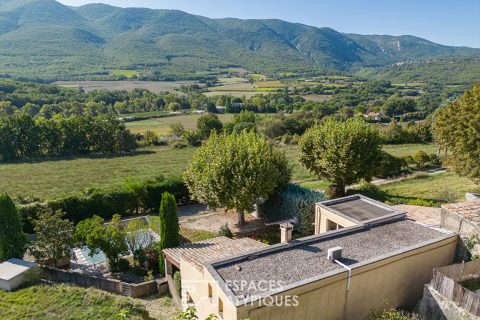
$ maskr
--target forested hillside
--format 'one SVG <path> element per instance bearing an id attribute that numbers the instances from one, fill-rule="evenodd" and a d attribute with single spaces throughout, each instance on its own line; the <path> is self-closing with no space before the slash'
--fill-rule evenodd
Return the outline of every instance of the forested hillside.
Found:
<path id="1" fill-rule="evenodd" d="M 210 19 L 179 11 L 132 8 L 118 8 L 100 4 L 92 4 L 76 8 L 65 6 L 53 0 L 0 0 L 0 69 L 3 75 L 19 78 L 48 80 L 61 79 L 100 79 L 121 77 L 111 70 L 138 70 L 138 78 L 155 80 L 164 79 L 197 78 L 235 66 L 272 75 L 282 72 L 314 73 L 329 70 L 355 71 L 365 67 L 385 67 L 401 61 L 444 58 L 472 57 L 480 55 L 480 49 L 448 47 L 410 36 L 368 36 L 341 33 L 329 28 L 319 28 L 277 20 Z"/>

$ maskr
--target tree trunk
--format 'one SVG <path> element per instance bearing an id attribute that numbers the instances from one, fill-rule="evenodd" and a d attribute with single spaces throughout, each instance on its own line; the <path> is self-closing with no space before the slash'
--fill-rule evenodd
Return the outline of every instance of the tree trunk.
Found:
<path id="1" fill-rule="evenodd" d="M 237 223 L 238 227 L 242 227 L 245 223 L 245 219 L 244 212 L 243 210 L 237 210 L 237 217 L 238 215 Z"/>
<path id="2" fill-rule="evenodd" d="M 341 183 L 338 183 L 332 186 L 333 191 L 332 198 L 337 198 L 344 197 L 346 194 L 346 190 L 345 192 L 346 187 L 345 184 Z"/>

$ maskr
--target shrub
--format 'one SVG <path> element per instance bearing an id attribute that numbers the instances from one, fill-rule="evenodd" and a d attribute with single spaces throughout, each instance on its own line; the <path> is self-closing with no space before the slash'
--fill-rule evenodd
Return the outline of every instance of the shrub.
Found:
<path id="1" fill-rule="evenodd" d="M 382 151 L 380 161 L 375 175 L 378 177 L 383 178 L 400 175 L 403 171 L 404 172 L 407 166 L 407 161 L 402 158 L 398 158 L 386 152 Z"/>
<path id="2" fill-rule="evenodd" d="M 384 201 L 386 200 L 386 196 L 384 192 L 380 190 L 380 188 L 372 183 L 364 181 L 363 181 L 356 190 L 352 190 L 348 193 L 350 193 L 354 194 L 359 193 L 363 195 L 380 201 Z"/>
<path id="3" fill-rule="evenodd" d="M 175 149 L 183 149 L 188 147 L 187 143 L 183 140 L 177 140 L 172 143 L 172 147 Z"/>
<path id="4" fill-rule="evenodd" d="M 262 205 L 266 218 L 270 221 L 279 221 L 293 218 L 299 220 L 295 227 L 296 230 L 303 235 L 308 235 L 313 234 L 313 225 L 315 217 L 315 203 L 320 201 L 325 200 L 325 195 L 322 193 L 303 188 L 297 185 L 289 184 L 281 189 L 271 197 Z"/>
<path id="5" fill-rule="evenodd" d="M 421 319 L 418 315 L 396 310 L 394 309 L 388 309 L 390 310 L 386 310 L 379 312 L 373 312 L 369 315 L 368 320 L 421 320 Z"/>
<path id="6" fill-rule="evenodd" d="M 425 151 L 421 150 L 419 151 L 413 155 L 413 159 L 415 163 L 418 168 L 422 168 L 426 166 L 430 161 L 430 157 Z"/>
<path id="7" fill-rule="evenodd" d="M 128 260 L 124 258 L 120 258 L 117 263 L 116 263 L 114 272 L 124 272 L 130 269 L 130 264 Z"/>
<path id="8" fill-rule="evenodd" d="M 197 121 L 197 128 L 199 132 L 200 137 L 204 139 L 208 138 L 211 132 L 214 131 L 217 133 L 221 132 L 223 128 L 223 125 L 219 118 L 216 114 L 211 113 L 201 116 Z"/>
<path id="9" fill-rule="evenodd" d="M 229 238 L 233 238 L 233 234 L 228 225 L 228 223 L 225 223 L 220 229 L 217 235 L 220 236 L 224 236 Z"/>

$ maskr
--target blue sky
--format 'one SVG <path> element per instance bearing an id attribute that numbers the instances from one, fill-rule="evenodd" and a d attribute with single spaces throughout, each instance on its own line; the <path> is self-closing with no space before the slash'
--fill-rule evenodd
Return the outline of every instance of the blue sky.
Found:
<path id="1" fill-rule="evenodd" d="M 425 38 L 438 43 L 450 45 L 465 46 L 480 48 L 480 0 L 322 0 L 134 0 L 60 0 L 62 3 L 75 6 L 93 2 L 102 2 L 121 7 L 142 7 L 166 9 L 176 9 L 213 18 L 233 17 L 240 18 L 276 18 L 284 20 L 322 27 L 330 27 L 342 32 L 347 32 L 365 34 L 381 34 L 398 35 L 409 34 Z"/>

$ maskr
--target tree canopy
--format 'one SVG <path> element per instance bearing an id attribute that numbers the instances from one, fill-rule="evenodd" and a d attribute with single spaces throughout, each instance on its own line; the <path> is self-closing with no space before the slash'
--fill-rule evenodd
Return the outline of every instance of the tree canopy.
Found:
<path id="1" fill-rule="evenodd" d="M 60 259 L 64 257 L 69 257 L 72 244 L 73 233 L 75 229 L 73 223 L 67 219 L 63 219 L 64 214 L 60 211 L 53 212 L 49 210 L 43 210 L 33 222 L 36 239 L 28 251 L 38 260 L 52 260 L 55 266 Z"/>
<path id="2" fill-rule="evenodd" d="M 457 100 L 439 109 L 434 116 L 434 123 L 433 127 L 435 135 L 441 145 L 448 153 L 447 159 L 446 163 L 452 167 L 459 175 L 467 177 L 480 184 L 480 84 L 475 84 L 471 90 L 467 91 Z"/>
<path id="3" fill-rule="evenodd" d="M 381 149 L 378 131 L 372 126 L 360 120 L 354 119 L 349 119 L 344 122 L 339 122 L 333 119 L 328 119 L 327 121 L 308 130 L 300 140 L 299 147 L 299 160 L 301 164 L 311 172 L 321 178 L 333 183 L 335 188 L 335 193 L 340 196 L 345 195 L 345 186 L 358 182 L 360 179 L 371 180 L 375 172 L 381 156 Z"/>
<path id="4" fill-rule="evenodd" d="M 121 217 L 118 215 L 114 215 L 111 222 L 104 227 L 104 219 L 96 215 L 91 218 L 82 221 L 77 225 L 74 237 L 76 242 L 80 245 L 88 247 L 92 256 L 102 251 L 108 260 L 110 266 L 114 272 L 117 270 L 120 258 L 120 256 L 128 252 L 128 248 L 126 242 L 126 232 L 120 226 Z"/>
<path id="5" fill-rule="evenodd" d="M 0 194 L 0 262 L 12 258 L 22 258 L 25 251 L 26 238 L 24 234 L 21 220 L 14 203 L 7 193 Z"/>
<path id="6" fill-rule="evenodd" d="M 218 133 L 223 129 L 223 124 L 217 115 L 212 113 L 208 113 L 200 117 L 197 121 L 197 128 L 199 131 L 202 138 L 208 138 L 211 132 L 214 131 Z"/>
<path id="7" fill-rule="evenodd" d="M 197 151 L 184 174 L 184 179 L 194 199 L 206 204 L 213 208 L 223 207 L 229 209 L 236 209 L 239 215 L 238 220 L 239 225 L 244 224 L 244 212 L 252 210 L 254 204 L 260 198 L 268 198 L 280 187 L 288 183 L 291 177 L 291 169 L 284 153 L 269 143 L 267 139 L 252 132 L 244 131 L 238 134 L 229 135 L 225 134 L 218 135 L 214 133 Z"/>

